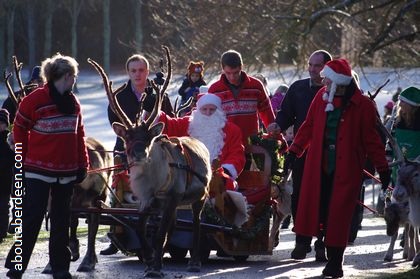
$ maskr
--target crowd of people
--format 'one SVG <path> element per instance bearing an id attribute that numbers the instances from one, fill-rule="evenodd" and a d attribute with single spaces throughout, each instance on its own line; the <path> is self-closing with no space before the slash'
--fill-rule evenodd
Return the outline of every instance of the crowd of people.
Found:
<path id="1" fill-rule="evenodd" d="M 291 207 L 295 246 L 291 254 L 291 259 L 302 260 L 312 251 L 311 243 L 314 236 L 315 261 L 327 262 L 322 275 L 335 278 L 343 277 L 344 252 L 353 235 L 354 220 L 363 185 L 363 170 L 367 161 L 371 162 L 378 173 L 384 190 L 395 181 L 395 170 L 392 177 L 387 161 L 384 141 L 376 128 L 378 116 L 374 102 L 364 95 L 349 62 L 342 58 L 334 58 L 326 50 L 316 50 L 308 58 L 308 78 L 298 80 L 289 85 L 281 84 L 271 96 L 268 91 L 266 77 L 260 74 L 253 76 L 245 72 L 241 54 L 234 50 L 227 50 L 220 57 L 221 76 L 207 88 L 204 76 L 204 61 L 189 61 L 187 73 L 178 91 L 183 104 L 193 97 L 191 109 L 183 117 L 175 118 L 165 112 L 160 113 L 159 121 L 165 123 L 165 133 L 169 136 L 190 136 L 201 140 L 209 150 L 211 162 L 217 161 L 229 179 L 235 181 L 243 170 L 247 159 L 244 152 L 249 144 L 249 138 L 264 130 L 269 134 L 283 134 L 289 145 L 285 158 L 284 170 L 292 170 L 293 191 Z M 21 146 L 25 192 L 22 204 L 22 227 L 15 231 L 23 236 L 21 242 L 15 242 L 8 255 L 5 263 L 8 278 L 21 278 L 28 265 L 40 228 L 50 194 L 51 198 L 50 214 L 51 226 L 49 252 L 53 278 L 70 278 L 69 227 L 70 201 L 75 183 L 80 183 L 87 176 L 88 160 L 84 138 L 84 126 L 79 102 L 73 91 L 78 72 L 78 63 L 74 58 L 58 54 L 43 61 L 41 66 L 34 68 L 30 83 L 37 82 L 38 88 L 22 99 L 17 109 L 8 98 L 0 111 L 0 176 L 0 240 L 7 236 L 9 225 L 9 200 L 12 192 L 15 150 L 11 150 L 10 143 Z M 416 158 L 420 153 L 418 142 L 420 142 L 420 89 L 411 87 L 400 91 L 397 99 L 386 103 L 383 121 L 396 138 L 409 159 Z M 132 122 L 136 121 L 143 94 L 151 95 L 149 62 L 144 56 L 137 54 L 128 58 L 125 65 L 128 78 L 127 87 L 116 96 L 121 108 Z M 124 142 L 117 136 L 114 151 L 115 163 L 126 163 Z M 120 120 L 108 106 L 109 125 Z M 100 254 L 107 255 L 117 253 L 118 249 L 112 244 Z M 143 105 L 145 111 L 153 109 L 153 102 L 146 98 Z M 19 266 L 14 262 L 19 256 L 22 260 Z M 12 137 L 7 135 L 13 122 Z M 235 192 L 235 185 L 226 188 Z M 355 226 L 360 227 L 360 220 Z"/>

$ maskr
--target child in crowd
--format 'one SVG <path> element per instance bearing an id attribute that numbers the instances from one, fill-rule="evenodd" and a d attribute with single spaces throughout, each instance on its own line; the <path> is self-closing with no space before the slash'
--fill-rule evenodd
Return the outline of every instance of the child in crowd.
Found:
<path id="1" fill-rule="evenodd" d="M 194 97 L 194 100 L 199 92 L 199 87 L 207 84 L 206 83 L 203 78 L 204 68 L 204 62 L 202 61 L 194 62 L 196 61 L 190 61 L 189 65 L 187 68 L 187 72 L 186 77 L 183 81 L 182 85 L 178 91 L 178 94 L 182 97 L 181 104 L 184 104 L 190 97 Z"/>

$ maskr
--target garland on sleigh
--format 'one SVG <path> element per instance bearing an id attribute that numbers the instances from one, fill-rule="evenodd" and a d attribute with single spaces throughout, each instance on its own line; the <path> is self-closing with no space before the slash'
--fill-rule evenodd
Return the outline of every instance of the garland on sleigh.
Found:
<path id="1" fill-rule="evenodd" d="M 268 137 L 261 132 L 256 135 L 250 136 L 249 139 L 250 143 L 254 145 L 260 146 L 266 150 L 270 156 L 272 164 L 271 165 L 271 182 L 277 185 L 281 180 L 281 173 L 283 169 L 284 161 L 284 157 L 279 154 L 288 147 L 283 144 L 279 146 L 279 140 L 274 138 Z M 257 166 L 262 167 L 263 163 L 260 158 L 253 158 L 256 162 Z"/>
<path id="2" fill-rule="evenodd" d="M 230 223 L 218 213 L 215 209 L 210 203 L 211 202 L 206 202 L 203 207 L 203 211 L 205 222 L 215 225 L 226 227 L 231 227 L 232 231 L 229 233 L 234 237 L 245 240 L 251 240 L 255 238 L 263 229 L 269 226 L 269 222 L 266 221 L 270 219 L 271 210 L 270 205 L 266 204 L 259 215 L 255 219 L 255 223 L 252 227 L 248 228 L 240 228 L 235 225 Z"/>

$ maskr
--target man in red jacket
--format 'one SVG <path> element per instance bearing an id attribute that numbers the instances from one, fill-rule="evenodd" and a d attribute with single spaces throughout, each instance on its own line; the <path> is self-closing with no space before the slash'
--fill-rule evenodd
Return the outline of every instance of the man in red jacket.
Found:
<path id="1" fill-rule="evenodd" d="M 320 89 L 311 104 L 306 119 L 299 129 L 289 150 L 289 158 L 293 161 L 296 156 L 300 157 L 307 150 L 302 183 L 294 229 L 297 234 L 308 236 L 316 236 L 323 230 L 327 252 L 328 263 L 323 271 L 324 276 L 338 278 L 343 276 L 342 264 L 344 251 L 347 245 L 352 216 L 359 197 L 361 184 L 363 177 L 363 168 L 367 157 L 370 159 L 379 173 L 382 184 L 388 186 L 390 179 L 390 172 L 385 155 L 385 149 L 376 128 L 377 114 L 375 105 L 368 97 L 363 96 L 353 78 L 350 66 L 346 60 L 338 59 L 327 62 L 321 74 L 324 78 L 323 82 L 326 86 Z"/>
<path id="2" fill-rule="evenodd" d="M 222 54 L 221 63 L 223 73 L 220 75 L 220 80 L 211 85 L 208 92 L 215 94 L 222 100 L 222 107 L 225 112 L 228 119 L 237 125 L 241 129 L 243 137 L 242 141 L 245 147 L 248 143 L 248 137 L 255 135 L 259 132 L 259 119 L 261 119 L 265 127 L 274 122 L 275 117 L 268 94 L 263 85 L 259 80 L 248 75 L 242 70 L 243 64 L 241 54 L 234 50 L 229 50 Z"/>
<path id="3" fill-rule="evenodd" d="M 4 266 L 9 269 L 7 276 L 11 278 L 21 278 L 23 273 L 26 269 L 40 229 L 47 206 L 48 200 L 51 194 L 51 225 L 49 249 L 50 262 L 54 278 L 69 279 L 71 275 L 69 269 L 71 255 L 69 248 L 70 203 L 74 184 L 83 181 L 87 174 L 88 160 L 84 137 L 85 136 L 80 104 L 77 98 L 72 92 L 78 72 L 78 64 L 74 58 L 57 54 L 42 63 L 41 75 L 46 79 L 47 84 L 37 89 L 23 99 L 19 106 L 14 123 L 13 134 L 15 145 L 15 167 L 21 170 L 15 174 L 15 198 L 22 202 L 15 202 L 15 242 L 8 255 Z M 26 192 L 23 196 L 23 187 Z"/>

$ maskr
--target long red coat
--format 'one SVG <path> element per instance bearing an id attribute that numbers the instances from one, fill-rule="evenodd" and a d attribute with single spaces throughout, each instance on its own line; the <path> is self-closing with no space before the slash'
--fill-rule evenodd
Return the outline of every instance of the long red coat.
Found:
<path id="1" fill-rule="evenodd" d="M 336 162 L 333 186 L 327 219 L 328 227 L 326 233 L 325 242 L 327 246 L 338 247 L 345 247 L 348 240 L 349 229 L 354 209 L 358 201 L 366 157 L 368 156 L 379 172 L 388 169 L 384 148 L 376 128 L 376 109 L 374 103 L 367 97 L 362 95 L 357 89 L 342 114 L 337 129 L 336 156 Z M 301 156 L 307 148 L 307 154 L 297 211 L 296 222 L 294 229 L 297 234 L 312 236 L 316 236 L 319 229 L 319 218 L 321 183 L 321 173 L 324 135 L 327 115 L 325 111 L 326 103 L 321 97 L 325 91 L 325 87 L 319 90 L 311 105 L 306 119 L 298 131 L 289 150 Z"/>

